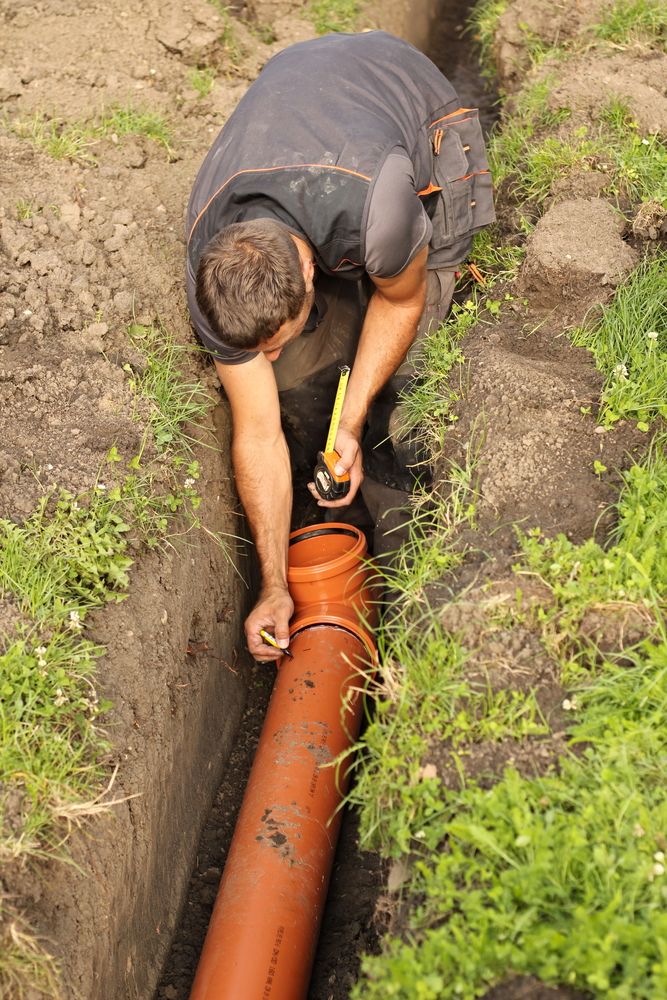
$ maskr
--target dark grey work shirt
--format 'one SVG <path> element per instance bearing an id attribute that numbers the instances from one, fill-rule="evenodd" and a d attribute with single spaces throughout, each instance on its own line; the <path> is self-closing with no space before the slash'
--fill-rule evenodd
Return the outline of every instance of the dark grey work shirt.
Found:
<path id="1" fill-rule="evenodd" d="M 376 179 L 371 197 L 366 228 L 366 255 L 364 263 L 366 273 L 372 277 L 389 278 L 400 274 L 423 247 L 430 243 L 432 232 L 432 224 L 417 194 L 413 165 L 406 152 L 396 146 L 388 155 Z M 195 294 L 195 276 L 188 262 L 187 279 L 188 302 L 193 323 L 208 354 L 225 364 L 240 364 L 252 359 L 256 353 L 227 347 L 214 332 L 199 308 Z M 316 293 L 316 302 L 305 329 L 313 329 L 326 309 L 325 303 Z"/>

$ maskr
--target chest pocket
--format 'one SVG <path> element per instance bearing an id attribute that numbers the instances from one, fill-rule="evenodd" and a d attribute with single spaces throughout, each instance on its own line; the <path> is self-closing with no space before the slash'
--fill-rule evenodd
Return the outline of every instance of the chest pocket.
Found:
<path id="1" fill-rule="evenodd" d="M 435 249 L 451 246 L 494 221 L 493 187 L 482 133 L 476 109 L 461 109 L 432 123 L 427 130 L 432 152 L 432 176 L 430 186 L 419 194 L 428 197 L 427 210 L 433 222 L 433 235 L 431 246 Z"/>

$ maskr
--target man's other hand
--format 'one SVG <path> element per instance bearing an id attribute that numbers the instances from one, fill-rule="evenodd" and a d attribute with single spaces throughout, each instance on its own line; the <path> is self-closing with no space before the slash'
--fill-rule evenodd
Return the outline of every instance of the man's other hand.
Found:
<path id="1" fill-rule="evenodd" d="M 294 610 L 293 602 L 286 588 L 262 588 L 259 600 L 245 622 L 245 627 L 248 649 L 255 660 L 265 662 L 277 660 L 282 655 L 280 651 L 265 643 L 259 633 L 261 628 L 272 634 L 283 649 L 287 647 L 289 642 L 289 622 Z"/>
<path id="2" fill-rule="evenodd" d="M 333 501 L 323 500 L 317 491 L 314 482 L 309 482 L 308 487 L 312 495 L 317 501 L 319 506 L 333 508 L 346 507 L 352 502 L 364 477 L 363 470 L 361 445 L 358 436 L 342 428 L 338 430 L 334 448 L 341 457 L 333 470 L 338 475 L 348 472 L 350 476 L 350 488 L 346 496 L 341 499 Z"/>

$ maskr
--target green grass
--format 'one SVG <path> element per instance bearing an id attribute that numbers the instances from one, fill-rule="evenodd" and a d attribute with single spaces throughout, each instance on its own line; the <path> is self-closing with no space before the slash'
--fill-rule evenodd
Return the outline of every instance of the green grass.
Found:
<path id="1" fill-rule="evenodd" d="M 589 716 L 573 733 L 573 738 L 596 741 L 582 759 L 564 758 L 560 773 L 529 782 L 510 769 L 491 791 L 472 786 L 443 804 L 445 813 L 440 832 L 443 846 L 431 864 L 419 864 L 417 883 L 425 901 L 410 921 L 412 942 L 394 942 L 387 955 L 363 963 L 367 979 L 353 995 L 368 1000 L 420 997 L 424 1000 L 472 999 L 511 974 L 535 975 L 546 983 L 567 985 L 593 996 L 621 1000 L 653 1000 L 667 989 L 663 864 L 667 815 L 667 792 L 662 779 L 666 749 L 667 668 L 654 664 L 632 669 L 631 691 L 624 671 L 611 672 L 597 696 L 608 698 L 605 712 L 596 711 L 592 695 Z M 624 723 L 624 732 L 608 734 L 604 720 L 610 711 Z M 656 657 L 667 655 L 667 646 L 653 649 Z"/>
<path id="2" fill-rule="evenodd" d="M 423 358 L 419 365 L 419 374 L 406 388 L 401 397 L 401 418 L 399 432 L 401 436 L 416 435 L 435 457 L 440 452 L 447 428 L 456 419 L 452 407 L 462 397 L 463 389 L 465 358 L 460 346 L 461 340 L 477 321 L 479 312 L 479 300 L 475 293 L 463 304 L 454 303 L 446 321 L 430 331 L 425 343 Z"/>
<path id="3" fill-rule="evenodd" d="M 480 0 L 474 5 L 467 24 L 479 48 L 479 59 L 483 73 L 488 78 L 494 78 L 496 74 L 496 68 L 494 54 L 494 43 L 499 21 L 509 4 L 509 0 Z"/>
<path id="4" fill-rule="evenodd" d="M 13 132 L 21 138 L 27 139 L 54 159 L 67 159 L 95 165 L 94 145 L 100 140 L 113 135 L 120 137 L 131 135 L 145 136 L 170 151 L 171 129 L 163 116 L 156 112 L 134 108 L 132 104 L 112 106 L 97 122 L 66 122 L 59 119 L 46 119 L 38 113 L 28 120 L 16 120 L 10 124 Z"/>
<path id="5" fill-rule="evenodd" d="M 604 175 L 603 192 L 634 203 L 650 200 L 657 200 L 667 204 L 667 146 L 656 135 L 644 136 L 639 134 L 626 109 L 615 100 L 602 111 L 599 125 L 594 128 L 580 126 L 570 134 L 561 137 L 549 134 L 554 125 L 567 121 L 570 113 L 567 108 L 550 111 L 541 97 L 544 91 L 544 81 L 528 90 L 519 104 L 516 116 L 492 137 L 489 149 L 491 169 L 497 186 L 506 183 L 514 202 L 541 205 L 552 190 L 554 183 L 569 174 L 594 171 Z"/>
<path id="6" fill-rule="evenodd" d="M 618 288 L 612 301 L 603 311 L 597 322 L 576 329 L 569 335 L 576 346 L 587 348 L 593 353 L 596 365 L 606 379 L 602 396 L 601 419 L 608 425 L 622 419 L 635 419 L 644 430 L 658 417 L 667 417 L 667 254 L 660 252 L 653 258 L 646 259 L 635 271 L 627 282 Z"/>
<path id="7" fill-rule="evenodd" d="M 35 214 L 36 211 L 33 200 L 23 199 L 19 199 L 15 206 L 17 218 L 22 221 L 32 218 Z"/>
<path id="8" fill-rule="evenodd" d="M 476 234 L 470 255 L 470 259 L 480 268 L 487 282 L 487 286 L 492 287 L 497 281 L 508 282 L 515 280 L 525 256 L 526 251 L 525 242 L 513 244 L 503 244 L 498 225 L 495 223 Z M 523 238 L 533 228 L 525 225 L 524 234 L 517 234 L 518 238 Z"/>
<path id="9" fill-rule="evenodd" d="M 219 43 L 223 49 L 230 68 L 236 70 L 244 57 L 245 53 L 243 47 L 239 41 L 235 27 L 234 18 L 229 7 L 221 0 L 208 0 L 218 13 L 222 20 L 222 28 L 219 37 Z"/>
<path id="10" fill-rule="evenodd" d="M 565 679 L 576 676 L 581 662 L 586 662 L 596 652 L 580 636 L 580 625 L 587 609 L 613 609 L 635 608 L 640 612 L 646 629 L 656 631 L 662 621 L 664 596 L 667 590 L 667 439 L 663 434 L 655 439 L 643 462 L 632 466 L 623 476 L 623 488 L 617 504 L 615 529 L 607 548 L 590 538 L 579 546 L 561 534 L 553 538 L 544 538 L 538 529 L 521 536 L 522 570 L 537 576 L 550 588 L 554 601 L 541 611 L 540 620 L 544 642 L 560 660 Z"/>
<path id="11" fill-rule="evenodd" d="M 188 353 L 188 349 L 177 344 L 172 336 L 160 325 L 146 326 L 134 323 L 130 326 L 128 332 L 132 343 L 146 356 L 148 363 L 144 373 L 138 376 L 131 374 L 130 385 L 141 396 L 150 400 L 152 404 L 149 419 L 157 447 L 161 451 L 177 445 L 181 451 L 191 452 L 192 439 L 184 429 L 184 425 L 198 423 L 211 406 L 211 399 L 199 382 L 186 380 L 179 367 Z"/>
<path id="12" fill-rule="evenodd" d="M 356 30 L 357 20 L 361 10 L 361 4 L 356 0 L 309 0 L 306 6 L 306 12 L 319 35 L 333 32 L 351 32 Z"/>
<path id="13" fill-rule="evenodd" d="M 204 67 L 205 68 L 196 68 L 191 71 L 188 77 L 188 81 L 190 85 L 196 92 L 200 98 L 206 97 L 211 91 L 215 80 L 215 76 L 212 69 Z"/>
<path id="14" fill-rule="evenodd" d="M 478 997 L 511 974 L 524 974 L 614 1000 L 646 1000 L 663 994 L 667 986 L 666 917 L 667 794 L 663 779 L 667 748 L 667 639 L 663 605 L 667 582 L 667 457 L 664 436 L 656 440 L 646 459 L 625 473 L 616 528 L 607 548 L 589 541 L 577 546 L 563 536 L 550 540 L 535 532 L 523 538 L 520 572 L 539 577 L 552 596 L 529 611 L 528 617 L 560 664 L 571 708 L 568 743 L 580 751 L 563 755 L 557 770 L 531 780 L 508 768 L 491 790 L 464 778 L 460 760 L 460 788 L 445 790 L 428 764 L 431 740 L 449 748 L 453 765 L 467 738 L 492 740 L 499 734 L 520 739 L 539 737 L 543 721 L 528 698 L 513 705 L 461 688 L 465 653 L 455 638 L 442 633 L 432 615 L 401 634 L 391 633 L 382 652 L 391 669 L 366 739 L 364 771 L 352 798 L 360 804 L 362 836 L 389 858 L 410 852 L 417 858 L 409 890 L 413 901 L 404 938 L 387 940 L 382 956 L 365 958 L 364 975 L 352 996 L 369 1000 L 384 998 L 439 1000 Z M 585 610 L 631 605 L 643 611 L 646 638 L 626 650 L 604 654 L 579 633 Z"/>
<path id="15" fill-rule="evenodd" d="M 528 29 L 527 25 L 518 24 L 524 35 L 524 46 L 532 64 L 536 65 L 548 58 L 560 59 L 583 48 L 587 40 L 586 35 L 592 35 L 600 43 L 625 46 L 637 42 L 648 43 L 664 49 L 667 41 L 667 16 L 663 0 L 619 0 L 614 5 L 602 12 L 601 21 L 593 26 L 583 37 L 576 37 L 561 43 L 549 43 Z M 468 27 L 479 48 L 479 59 L 484 76 L 492 80 L 496 75 L 494 48 L 499 20 L 509 6 L 508 0 L 480 0 L 473 8 L 468 21 Z"/>
<path id="16" fill-rule="evenodd" d="M 90 147 L 94 140 L 94 136 L 86 126 L 78 123 L 67 123 L 57 119 L 45 120 L 40 114 L 35 114 L 32 118 L 24 120 L 15 120 L 11 126 L 16 135 L 31 142 L 56 160 L 66 159 L 90 162 L 92 158 Z"/>
<path id="17" fill-rule="evenodd" d="M 95 130 L 96 134 L 102 136 L 114 134 L 120 137 L 130 135 L 144 136 L 161 145 L 169 151 L 171 136 L 171 130 L 163 116 L 156 112 L 134 108 L 132 104 L 126 105 L 113 105 L 102 118 Z"/>
<path id="18" fill-rule="evenodd" d="M 444 631 L 439 610 L 450 574 L 467 555 L 457 529 L 474 527 L 475 500 L 470 469 L 451 494 L 452 510 L 439 498 L 424 498 L 412 540 L 398 558 L 388 582 L 393 603 L 379 634 L 382 675 L 351 798 L 359 807 L 363 842 L 389 858 L 413 861 L 400 904 L 402 936 L 385 939 L 382 955 L 367 957 L 353 996 L 359 1000 L 472 1000 L 509 977 L 524 974 L 604 1000 L 648 1000 L 666 994 L 667 800 L 663 776 L 667 759 L 667 455 L 665 434 L 655 437 L 646 455 L 623 474 L 611 537 L 575 544 L 563 534 L 551 539 L 538 530 L 519 536 L 513 600 L 497 606 L 473 596 L 474 612 L 483 614 L 479 630 L 466 626 L 465 638 Z M 492 165 L 497 183 L 534 217 L 560 176 L 587 170 L 605 174 L 604 194 L 627 210 L 643 200 L 666 199 L 667 151 L 655 135 L 643 136 L 624 103 L 610 100 L 593 128 L 574 128 L 569 109 L 549 107 L 552 76 L 522 92 L 515 116 L 493 140 Z M 605 310 L 572 337 L 593 352 L 606 381 L 600 415 L 607 426 L 622 418 L 635 420 L 643 430 L 666 415 L 665 254 L 653 251 Z M 495 742 L 513 738 L 528 759 L 549 731 L 533 693 L 489 689 L 468 679 L 468 661 L 492 641 L 495 629 L 528 631 L 563 686 L 562 711 L 551 722 L 565 733 L 566 750 L 544 774 L 530 779 L 510 767 L 481 785 L 466 766 L 473 747 L 491 752 Z M 454 406 L 463 393 L 461 337 L 472 325 L 492 320 L 505 301 L 490 294 L 462 306 L 434 336 L 411 402 L 403 402 L 413 430 L 423 429 L 436 453 Z M 502 245 L 499 232 L 478 235 L 472 258 L 493 279 L 513 280 L 523 247 Z M 489 26 L 478 34 L 490 59 L 494 28 L 505 4 L 484 3 L 477 13 Z M 609 39 L 610 44 L 626 44 L 628 29 Z"/>
<path id="19" fill-rule="evenodd" d="M 663 0 L 618 0 L 595 28 L 595 33 L 598 38 L 619 45 L 626 45 L 636 42 L 655 42 L 660 47 L 664 49 L 667 42 L 667 12 Z"/>

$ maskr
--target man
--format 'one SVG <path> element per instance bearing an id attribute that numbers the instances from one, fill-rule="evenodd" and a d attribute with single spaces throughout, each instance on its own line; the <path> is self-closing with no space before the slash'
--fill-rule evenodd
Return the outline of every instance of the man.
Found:
<path id="1" fill-rule="evenodd" d="M 312 464 L 326 434 L 338 362 L 353 363 L 335 447 L 340 457 L 337 473 L 350 472 L 350 491 L 345 500 L 326 502 L 308 485 L 321 507 L 342 507 L 352 502 L 363 480 L 361 441 L 371 405 L 390 378 L 392 397 L 411 374 L 415 351 L 403 362 L 414 341 L 426 334 L 430 320 L 443 318 L 453 291 L 454 269 L 469 251 L 473 233 L 493 220 L 492 187 L 476 112 L 460 108 L 455 91 L 434 65 L 412 46 L 381 31 L 352 35 L 332 35 L 295 45 L 274 56 L 248 91 L 212 146 L 196 179 L 188 209 L 188 301 L 196 332 L 213 359 L 233 412 L 232 455 L 238 490 L 252 529 L 262 573 L 260 598 L 245 623 L 249 650 L 257 660 L 271 660 L 281 655 L 263 643 L 258 630 L 272 631 L 281 647 L 287 645 L 292 603 L 287 590 L 286 571 L 292 495 L 290 459 Z"/>

